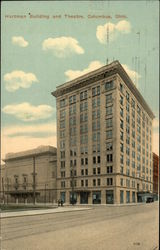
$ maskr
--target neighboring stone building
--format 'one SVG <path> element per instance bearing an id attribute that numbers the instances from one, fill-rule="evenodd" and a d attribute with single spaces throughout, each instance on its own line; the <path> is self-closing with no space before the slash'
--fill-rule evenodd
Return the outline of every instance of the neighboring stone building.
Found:
<path id="1" fill-rule="evenodd" d="M 110 64 L 61 85 L 57 87 L 56 91 L 51 94 L 56 97 L 57 105 L 57 192 L 58 190 L 57 198 L 61 198 L 67 203 L 96 204 L 123 203 L 136 202 L 140 192 L 153 192 L 153 177 L 152 154 L 152 122 L 154 115 L 142 96 L 131 80 L 126 72 L 118 61 L 115 61 Z"/>
<path id="2" fill-rule="evenodd" d="M 57 149 L 53 147 L 49 146 L 40 146 L 38 148 L 17 153 L 8 153 L 4 159 L 5 165 L 5 171 L 4 186 L 6 198 L 5 202 L 23 202 L 28 203 L 36 201 L 37 202 L 57 202 L 56 193 L 56 171 Z"/>
<path id="3" fill-rule="evenodd" d="M 153 153 L 153 192 L 154 194 L 158 194 L 159 188 L 159 156 L 157 154 Z"/>

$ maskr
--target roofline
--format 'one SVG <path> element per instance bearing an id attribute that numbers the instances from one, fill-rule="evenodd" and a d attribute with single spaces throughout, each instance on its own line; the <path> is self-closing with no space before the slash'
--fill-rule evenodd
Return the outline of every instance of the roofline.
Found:
<path id="1" fill-rule="evenodd" d="M 94 81 L 96 80 L 92 78 L 98 77 L 102 79 L 102 76 L 104 80 L 104 74 L 106 74 L 106 77 L 118 73 L 120 77 L 124 80 L 125 84 L 127 85 L 129 89 L 131 89 L 133 93 L 138 100 L 146 111 L 148 112 L 149 116 L 153 119 L 156 117 L 141 94 L 134 84 L 133 82 L 118 60 L 115 61 L 98 69 L 83 75 L 73 80 L 67 82 L 58 86 L 56 89 L 57 90 L 50 93 L 55 97 L 58 97 L 73 90 L 74 88 L 80 84 L 86 86 L 86 81 L 91 81 L 87 84 L 90 84 Z M 108 71 L 108 75 L 107 73 Z"/>
<path id="2" fill-rule="evenodd" d="M 56 155 L 57 149 L 56 147 L 50 146 L 42 146 L 41 148 L 41 146 L 34 149 L 28 150 L 27 150 L 15 153 L 10 153 L 6 154 L 5 160 L 4 158 L 3 160 L 4 162 L 9 161 L 14 159 L 18 159 L 27 158 L 40 155 L 49 154 L 47 153 L 54 155 Z"/>

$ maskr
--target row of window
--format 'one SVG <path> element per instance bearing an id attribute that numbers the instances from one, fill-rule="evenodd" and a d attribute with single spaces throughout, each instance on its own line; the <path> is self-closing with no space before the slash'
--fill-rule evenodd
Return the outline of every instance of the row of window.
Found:
<path id="1" fill-rule="evenodd" d="M 92 185 L 95 186 L 100 186 L 101 184 L 101 179 L 93 179 L 92 181 Z M 108 186 L 112 186 L 113 184 L 113 178 L 107 178 L 106 181 L 106 185 Z M 88 188 L 88 181 L 86 178 L 85 180 L 81 180 L 81 185 L 82 187 L 87 186 Z M 70 187 L 76 187 L 77 185 L 77 181 L 75 180 L 71 180 L 70 183 Z M 61 188 L 65 188 L 65 181 L 61 181 Z"/>

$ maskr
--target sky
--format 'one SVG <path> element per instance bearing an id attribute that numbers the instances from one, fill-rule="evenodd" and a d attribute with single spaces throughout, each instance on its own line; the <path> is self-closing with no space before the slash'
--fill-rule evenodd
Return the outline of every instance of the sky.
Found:
<path id="1" fill-rule="evenodd" d="M 1 73 L 1 156 L 3 160 L 7 153 L 31 149 L 41 145 L 49 145 L 56 146 L 56 99 L 50 94 L 59 85 L 102 66 L 114 60 L 118 60 L 127 72 L 155 115 L 153 126 L 153 152 L 159 154 L 159 49 L 159 1 L 153 1 L 40 1 L 5 1 L 1 3 L 1 60 L 2 64 Z"/>

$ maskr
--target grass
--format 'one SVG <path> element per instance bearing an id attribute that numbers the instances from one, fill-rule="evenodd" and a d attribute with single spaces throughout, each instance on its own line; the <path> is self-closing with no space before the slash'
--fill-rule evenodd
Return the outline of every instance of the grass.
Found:
<path id="1" fill-rule="evenodd" d="M 33 210 L 46 209 L 46 208 L 48 209 L 51 208 L 49 209 L 53 208 L 51 209 L 55 208 L 53 206 L 41 205 L 35 204 L 37 205 L 29 204 L 30 205 L 18 204 L 19 205 L 15 204 L 0 204 L 0 211 L 2 212 L 6 212 L 21 211 Z"/>

